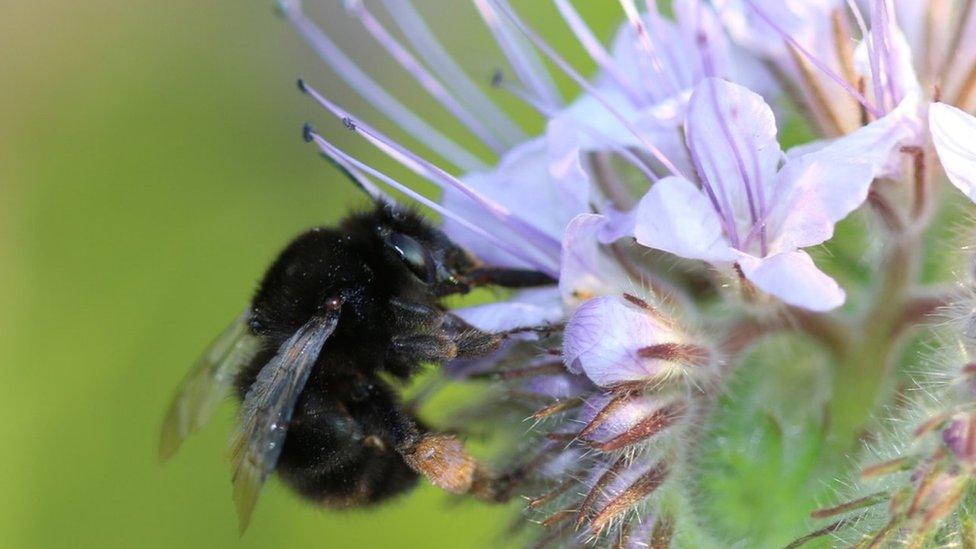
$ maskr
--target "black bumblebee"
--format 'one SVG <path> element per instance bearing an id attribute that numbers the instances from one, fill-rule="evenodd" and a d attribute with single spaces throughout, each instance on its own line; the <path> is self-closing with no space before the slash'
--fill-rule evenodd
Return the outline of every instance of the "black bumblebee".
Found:
<path id="1" fill-rule="evenodd" d="M 182 382 L 161 428 L 160 455 L 164 460 L 174 454 L 185 437 L 203 425 L 226 394 L 233 389 L 242 402 L 238 428 L 231 442 L 234 494 L 242 531 L 247 525 L 262 484 L 273 470 L 300 495 L 328 507 L 370 506 L 412 488 L 421 473 L 434 484 L 454 493 L 487 493 L 491 477 L 475 463 L 455 437 L 429 431 L 400 400 L 385 376 L 406 380 L 419 371 L 422 363 L 442 364 L 454 358 L 484 356 L 497 348 L 503 336 L 477 330 L 441 307 L 439 298 L 468 291 L 475 286 L 529 287 L 554 283 L 548 276 L 534 271 L 484 267 L 416 213 L 378 200 L 372 211 L 350 215 L 336 228 L 315 228 L 297 237 L 269 268 L 248 309 L 217 339 Z"/>

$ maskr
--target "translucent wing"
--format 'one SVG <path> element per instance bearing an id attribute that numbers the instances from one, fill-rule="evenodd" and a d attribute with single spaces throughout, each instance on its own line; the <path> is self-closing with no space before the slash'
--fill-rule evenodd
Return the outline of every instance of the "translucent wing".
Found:
<path id="1" fill-rule="evenodd" d="M 226 396 L 239 370 L 251 360 L 259 348 L 259 339 L 248 331 L 247 322 L 249 311 L 245 311 L 221 334 L 213 342 L 181 382 L 171 403 L 161 429 L 159 444 L 159 455 L 161 460 L 165 461 L 174 455 L 185 438 L 198 430 L 210 420 L 218 406 Z"/>
<path id="2" fill-rule="evenodd" d="M 241 533 L 246 529 L 260 490 L 267 477 L 275 468 L 295 405 L 324 344 L 337 327 L 339 315 L 339 302 L 334 300 L 331 307 L 308 322 L 281 346 L 276 356 L 264 366 L 246 395 L 241 411 L 238 429 L 231 441 L 234 494 Z"/>

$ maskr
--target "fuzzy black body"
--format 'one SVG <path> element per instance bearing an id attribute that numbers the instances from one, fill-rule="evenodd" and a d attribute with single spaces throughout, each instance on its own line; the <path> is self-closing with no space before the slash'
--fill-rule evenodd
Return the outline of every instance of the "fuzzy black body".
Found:
<path id="1" fill-rule="evenodd" d="M 314 315 L 325 299 L 338 297 L 342 302 L 338 325 L 322 349 L 296 405 L 276 469 L 278 475 L 303 496 L 332 508 L 371 505 L 406 491 L 417 483 L 418 476 L 401 455 L 423 435 L 423 428 L 412 414 L 402 406 L 395 391 L 379 374 L 407 380 L 425 362 L 443 362 L 461 354 L 485 353 L 497 343 L 486 334 L 454 325 L 439 305 L 439 296 L 466 291 L 467 287 L 454 275 L 472 269 L 472 260 L 443 234 L 425 223 L 418 215 L 381 204 L 371 212 L 350 216 L 336 229 L 316 228 L 296 238 L 270 267 L 253 300 L 250 311 L 249 330 L 261 339 L 263 349 L 236 377 L 237 394 L 242 400 L 264 365 L 278 352 L 279 347 Z"/>

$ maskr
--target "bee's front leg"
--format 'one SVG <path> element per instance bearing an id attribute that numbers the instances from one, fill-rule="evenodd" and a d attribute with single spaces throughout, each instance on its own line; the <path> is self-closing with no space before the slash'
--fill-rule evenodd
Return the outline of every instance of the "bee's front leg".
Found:
<path id="1" fill-rule="evenodd" d="M 496 334 L 483 331 L 473 326 L 458 316 L 451 313 L 444 313 L 443 329 L 456 344 L 458 349 L 457 356 L 461 358 L 476 358 L 485 356 L 500 348 L 503 338 Z"/>
<path id="2" fill-rule="evenodd" d="M 472 326 L 456 315 L 428 305 L 394 298 L 391 303 L 394 314 L 394 320 L 398 333 L 391 339 L 390 357 L 395 365 L 394 370 L 414 371 L 421 362 L 445 363 L 456 358 L 473 358 L 487 355 L 497 349 L 502 339 L 497 335 L 482 331 Z"/>

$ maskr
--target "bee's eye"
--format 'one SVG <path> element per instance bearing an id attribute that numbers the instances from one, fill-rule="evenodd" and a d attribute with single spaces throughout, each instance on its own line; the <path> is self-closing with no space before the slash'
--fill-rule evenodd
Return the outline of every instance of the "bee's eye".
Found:
<path id="1" fill-rule="evenodd" d="M 386 240 L 388 245 L 398 254 L 401 259 L 416 276 L 421 280 L 429 284 L 434 282 L 435 274 L 436 271 L 433 258 L 428 250 L 418 241 L 408 236 L 398 233 L 391 233 Z"/>

